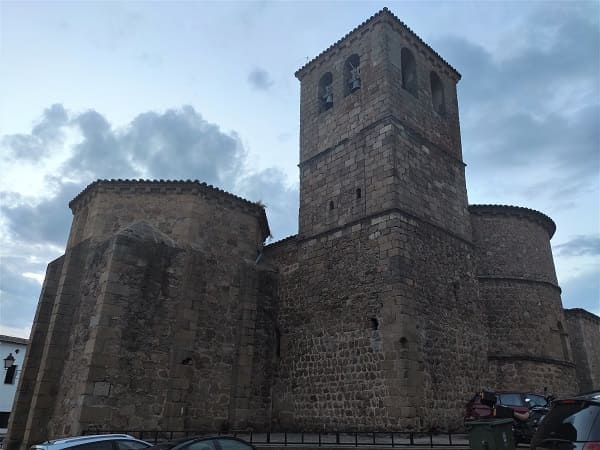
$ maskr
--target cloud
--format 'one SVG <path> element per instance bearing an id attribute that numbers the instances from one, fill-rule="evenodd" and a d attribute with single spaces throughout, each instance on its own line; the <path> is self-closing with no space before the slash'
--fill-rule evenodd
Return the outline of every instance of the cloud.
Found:
<path id="1" fill-rule="evenodd" d="M 250 72 L 248 76 L 248 80 L 252 87 L 258 90 L 267 90 L 275 83 L 271 79 L 269 74 L 266 70 L 259 68 L 255 68 Z"/>
<path id="2" fill-rule="evenodd" d="M 34 126 L 30 134 L 17 134 L 4 136 L 0 141 L 0 147 L 6 152 L 5 157 L 10 157 L 23 160 L 37 161 L 48 155 L 52 143 L 61 143 L 63 135 L 62 129 L 66 124 L 68 120 L 67 113 L 60 104 L 54 104 L 45 110 L 40 121 Z"/>
<path id="3" fill-rule="evenodd" d="M 287 187 L 285 174 L 281 171 L 277 169 L 267 169 L 260 172 L 248 175 L 240 179 L 237 186 L 237 191 L 246 198 L 253 201 L 260 201 L 266 206 L 266 210 L 272 235 L 275 240 L 281 239 L 291 234 L 296 233 L 298 224 L 297 212 L 299 207 L 299 193 L 297 185 Z"/>
<path id="4" fill-rule="evenodd" d="M 563 244 L 560 244 L 553 247 L 557 255 L 564 256 L 600 256 L 600 236 L 587 236 L 581 235 Z"/>
<path id="5" fill-rule="evenodd" d="M 434 45 L 464 76 L 459 88 L 464 159 L 469 164 L 468 175 L 470 183 L 482 187 L 487 202 L 507 201 L 518 202 L 533 196 L 568 205 L 574 193 L 591 185 L 597 188 L 600 169 L 600 90 L 598 17 L 584 6 L 566 14 L 562 9 L 539 7 L 508 36 L 504 42 L 513 42 L 515 35 L 522 36 L 524 44 L 503 45 L 502 58 L 488 51 L 480 44 L 454 37 L 439 39 Z"/>
<path id="6" fill-rule="evenodd" d="M 2 326 L 24 330 L 29 327 L 34 316 L 38 298 L 40 294 L 40 286 L 37 281 L 21 275 L 20 270 L 27 265 L 25 260 L 21 258 L 2 258 L 2 263 L 0 266 L 0 314 Z"/>
<path id="7" fill-rule="evenodd" d="M 132 166 L 143 168 L 144 175 L 152 178 L 191 179 L 199 179 L 229 189 L 233 187 L 231 181 L 242 168 L 246 155 L 237 133 L 224 133 L 217 125 L 209 123 L 189 105 L 177 110 L 169 110 L 162 114 L 149 112 L 138 115 L 125 132 L 121 133 L 119 143 L 123 152 L 130 155 Z"/>
<path id="8" fill-rule="evenodd" d="M 58 191 L 56 195 L 44 200 L 37 204 L 30 204 L 24 200 L 12 206 L 0 205 L 0 211 L 6 220 L 9 231 L 13 239 L 22 240 L 36 244 L 50 244 L 58 247 L 65 246 L 71 222 L 71 215 L 67 205 L 84 187 L 83 183 L 66 182 L 59 182 Z"/>
<path id="9" fill-rule="evenodd" d="M 46 174 L 45 183 L 50 194 L 45 199 L 31 200 L 13 192 L 3 192 L 0 208 L 9 231 L 14 238 L 36 243 L 49 243 L 59 246 L 64 245 L 69 228 L 71 217 L 67 205 L 86 185 L 98 178 L 198 179 L 231 191 L 235 186 L 235 180 L 240 177 L 246 154 L 236 133 L 223 133 L 217 125 L 207 122 L 190 106 L 168 110 L 162 113 L 148 112 L 139 115 L 126 127 L 114 128 L 102 114 L 92 110 L 69 116 L 61 105 L 54 105 L 45 111 L 40 121 L 28 135 L 10 136 L 4 142 L 17 160 L 28 159 L 25 155 L 37 152 L 40 141 L 50 146 L 62 144 L 62 135 L 68 130 L 76 130 L 80 138 L 56 173 Z"/>
<path id="10" fill-rule="evenodd" d="M 253 173 L 245 172 L 247 155 L 236 132 L 223 132 L 218 126 L 207 121 L 190 106 L 158 112 L 151 111 L 137 115 L 127 126 L 115 127 L 99 112 L 91 110 L 80 113 L 70 113 L 61 105 L 53 105 L 44 112 L 29 134 L 6 136 L 1 140 L 11 158 L 14 171 L 27 164 L 35 164 L 47 156 L 43 148 L 70 146 L 58 168 L 47 172 L 43 180 L 45 195 L 32 198 L 10 191 L 10 186 L 0 193 L 0 222 L 3 252 L 0 277 L 2 329 L 23 335 L 30 325 L 40 291 L 39 275 L 45 272 L 47 262 L 59 256 L 66 243 L 72 218 L 68 203 L 88 184 L 99 178 L 198 179 L 251 200 L 261 200 L 266 204 L 270 227 L 275 240 L 294 233 L 297 227 L 298 186 L 288 186 L 285 174 L 275 168 Z M 66 134 L 77 136 L 76 140 L 64 140 Z"/>

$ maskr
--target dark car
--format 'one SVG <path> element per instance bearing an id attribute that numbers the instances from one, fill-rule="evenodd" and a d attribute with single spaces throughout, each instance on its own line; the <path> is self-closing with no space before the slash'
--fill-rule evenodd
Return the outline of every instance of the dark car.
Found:
<path id="1" fill-rule="evenodd" d="M 535 407 L 545 407 L 549 404 L 547 398 L 542 395 L 533 393 L 509 391 L 500 391 L 496 392 L 489 392 L 495 399 L 495 406 L 506 407 L 520 413 L 525 413 L 530 412 L 530 408 Z M 514 444 L 530 442 L 537 425 L 539 418 L 539 411 L 532 416 L 530 415 L 527 421 L 514 420 L 513 429 Z M 490 407 L 482 403 L 480 395 L 476 394 L 466 405 L 464 418 L 465 422 L 476 420 L 491 418 L 492 414 Z M 545 414 L 546 409 L 542 408 Z"/>
<path id="2" fill-rule="evenodd" d="M 555 401 L 551 410 L 543 419 L 532 439 L 530 449 L 535 450 L 600 450 L 600 391 L 597 391 Z"/>
<path id="3" fill-rule="evenodd" d="M 509 407 L 520 413 L 527 413 L 532 406 L 545 406 L 548 402 L 543 395 L 525 392 L 505 391 L 496 391 L 497 400 L 496 405 Z M 482 418 L 487 418 L 491 416 L 491 408 L 481 403 L 481 399 L 479 395 L 475 395 L 465 406 L 465 420 L 474 420 Z"/>
<path id="4" fill-rule="evenodd" d="M 223 436 L 198 436 L 194 437 L 188 437 L 167 442 L 162 443 L 148 448 L 147 450 L 258 450 L 253 445 L 239 438 Z"/>

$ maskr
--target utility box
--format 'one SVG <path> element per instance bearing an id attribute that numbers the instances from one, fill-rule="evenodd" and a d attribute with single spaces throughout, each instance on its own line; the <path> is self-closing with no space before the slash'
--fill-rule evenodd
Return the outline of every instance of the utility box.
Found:
<path id="1" fill-rule="evenodd" d="M 470 422 L 466 425 L 469 429 L 469 445 L 471 450 L 515 450 L 512 427 L 513 419 L 490 419 Z"/>

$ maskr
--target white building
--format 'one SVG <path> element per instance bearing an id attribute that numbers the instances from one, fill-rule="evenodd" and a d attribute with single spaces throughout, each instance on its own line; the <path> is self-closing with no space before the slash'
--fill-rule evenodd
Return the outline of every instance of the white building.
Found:
<path id="1" fill-rule="evenodd" d="M 0 335 L 0 360 L 4 360 L 0 363 L 0 400 L 0 436 L 6 435 L 8 421 L 16 392 L 19 378 L 23 365 L 29 340 L 15 337 Z"/>

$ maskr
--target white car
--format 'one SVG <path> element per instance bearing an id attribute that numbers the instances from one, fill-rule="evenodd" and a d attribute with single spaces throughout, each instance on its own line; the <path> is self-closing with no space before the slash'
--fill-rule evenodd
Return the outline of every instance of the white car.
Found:
<path id="1" fill-rule="evenodd" d="M 140 440 L 126 434 L 106 434 L 102 435 L 91 435 L 63 438 L 51 440 L 31 446 L 30 450 L 61 450 L 65 449 L 74 450 L 142 450 L 152 445 L 150 443 Z"/>

